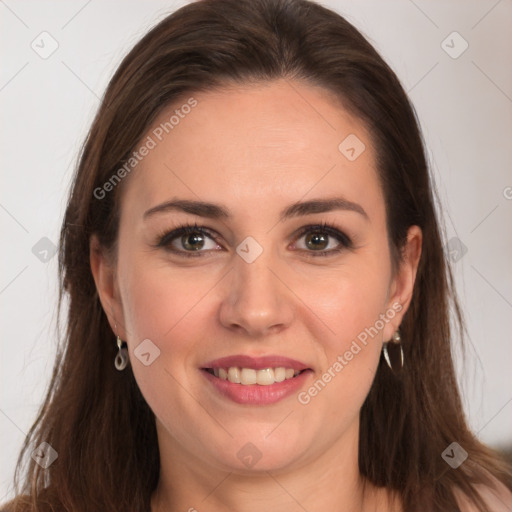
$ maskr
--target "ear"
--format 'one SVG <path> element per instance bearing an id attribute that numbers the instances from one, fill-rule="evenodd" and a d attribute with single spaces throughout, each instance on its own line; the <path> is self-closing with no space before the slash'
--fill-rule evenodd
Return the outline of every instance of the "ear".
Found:
<path id="1" fill-rule="evenodd" d="M 396 312 L 395 316 L 386 324 L 383 334 L 383 340 L 386 341 L 390 340 L 393 334 L 398 328 L 411 302 L 418 266 L 422 250 L 422 232 L 420 228 L 414 225 L 409 228 L 407 236 L 407 241 L 403 251 L 403 257 L 395 274 L 392 278 L 390 286 L 388 303 L 387 305 L 388 311 L 392 310 Z"/>
<path id="2" fill-rule="evenodd" d="M 91 270 L 95 283 L 99 298 L 113 332 L 121 337 L 122 340 L 126 340 L 126 334 L 122 304 L 116 277 L 115 267 L 106 251 L 101 245 L 96 235 L 94 233 L 90 238 L 90 260 Z"/>

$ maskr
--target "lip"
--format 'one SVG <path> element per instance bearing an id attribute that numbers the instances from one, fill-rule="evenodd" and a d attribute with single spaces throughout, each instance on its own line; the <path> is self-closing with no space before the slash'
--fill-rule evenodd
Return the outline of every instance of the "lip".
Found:
<path id="1" fill-rule="evenodd" d="M 284 399 L 293 394 L 297 394 L 308 378 L 313 373 L 311 369 L 306 369 L 297 376 L 287 380 L 269 385 L 245 385 L 232 383 L 228 380 L 224 380 L 213 375 L 204 368 L 202 368 L 201 373 L 212 385 L 215 390 L 222 396 L 238 404 L 255 405 L 269 405 Z"/>
<path id="2" fill-rule="evenodd" d="M 275 403 L 293 394 L 298 392 L 313 371 L 309 366 L 302 362 L 288 357 L 277 355 L 251 356 L 243 354 L 218 358 L 201 366 L 201 372 L 205 377 L 222 396 L 240 404 L 257 405 L 267 405 Z M 292 378 L 269 385 L 245 385 L 233 383 L 216 377 L 207 371 L 208 369 L 229 368 L 229 367 L 250 368 L 257 370 L 280 367 L 289 368 L 302 373 Z"/>
<path id="3" fill-rule="evenodd" d="M 283 356 L 275 355 L 271 355 L 256 357 L 245 355 L 233 355 L 214 360 L 202 365 L 202 369 L 210 369 L 236 367 L 243 368 L 251 368 L 257 370 L 268 368 L 274 368 L 279 367 L 290 368 L 301 371 L 302 370 L 310 369 L 310 367 L 302 362 Z"/>

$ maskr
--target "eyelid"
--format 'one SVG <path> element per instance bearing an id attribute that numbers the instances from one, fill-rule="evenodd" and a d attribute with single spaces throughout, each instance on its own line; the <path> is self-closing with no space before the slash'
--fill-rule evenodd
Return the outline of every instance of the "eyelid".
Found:
<path id="1" fill-rule="evenodd" d="M 157 236 L 157 241 L 153 246 L 157 248 L 163 248 L 176 255 L 188 257 L 198 257 L 212 250 L 188 251 L 170 248 L 170 243 L 179 237 L 191 233 L 200 233 L 211 239 L 218 245 L 222 246 L 219 241 L 220 235 L 215 231 L 205 226 L 200 226 L 196 223 L 188 223 L 169 230 L 165 230 Z M 308 251 L 304 249 L 297 249 L 308 256 L 317 257 L 333 255 L 347 249 L 353 249 L 354 245 L 350 237 L 344 232 L 333 224 L 326 222 L 309 224 L 298 229 L 292 236 L 294 243 L 306 234 L 312 232 L 322 232 L 337 240 L 340 246 L 339 248 L 320 251 Z"/>
<path id="2" fill-rule="evenodd" d="M 353 243 L 350 237 L 346 233 L 336 226 L 328 222 L 324 222 L 317 224 L 312 224 L 305 226 L 301 228 L 297 231 L 296 237 L 301 237 L 305 234 L 309 232 L 322 232 L 326 233 L 332 237 L 337 239 L 348 247 L 353 248 Z"/>
<path id="3" fill-rule="evenodd" d="M 196 223 L 193 224 L 189 223 L 180 225 L 175 228 L 169 230 L 165 230 L 157 235 L 156 240 L 158 241 L 152 246 L 159 248 L 165 248 L 169 247 L 171 242 L 181 236 L 192 233 L 200 233 L 211 239 L 219 245 L 221 245 L 217 239 L 219 236 L 215 231 L 203 226 L 200 226 Z M 194 255 L 206 252 L 208 251 L 198 251 L 196 252 L 180 250 L 175 250 L 169 249 L 169 251 L 178 254 Z"/>

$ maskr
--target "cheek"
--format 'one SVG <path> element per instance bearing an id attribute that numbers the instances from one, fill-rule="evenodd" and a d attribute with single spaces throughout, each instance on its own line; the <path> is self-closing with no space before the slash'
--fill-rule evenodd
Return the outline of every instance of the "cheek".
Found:
<path id="1" fill-rule="evenodd" d="M 373 265 L 358 265 L 346 266 L 342 271 L 335 271 L 321 275 L 317 273 L 311 277 L 309 282 L 303 282 L 298 292 L 311 311 L 309 315 L 313 322 L 321 323 L 326 327 L 325 331 L 326 335 L 323 341 L 326 351 L 335 351 L 344 350 L 361 333 L 374 326 L 385 309 L 388 289 L 387 272 Z M 378 323 L 378 330 L 382 330 L 382 325 Z"/>
<path id="2" fill-rule="evenodd" d="M 323 354 L 321 366 L 307 388 L 298 397 L 298 401 L 325 421 L 333 436 L 347 428 L 348 424 L 356 418 L 372 384 L 380 359 L 384 321 L 380 317 L 385 311 L 384 307 L 386 295 L 379 283 L 373 282 L 364 284 L 363 280 L 355 279 L 338 287 L 329 294 L 317 299 L 317 310 L 321 312 L 323 322 L 329 326 L 329 331 L 321 340 Z"/>
<path id="3" fill-rule="evenodd" d="M 314 313 L 311 317 L 318 317 L 326 328 L 322 330 L 322 335 L 317 329 L 323 354 L 321 368 L 312 387 L 307 390 L 301 403 L 316 400 L 317 406 L 325 408 L 325 414 L 333 419 L 335 425 L 356 414 L 363 402 L 371 385 L 379 362 L 384 328 L 394 315 L 394 311 L 386 312 L 388 276 L 385 268 L 375 263 L 364 265 L 359 261 L 358 264 L 334 273 L 327 279 L 317 279 L 318 285 L 325 281 L 325 286 L 318 286 L 309 295 L 305 301 Z M 340 409 L 332 408 L 332 404 L 343 404 L 344 414 L 340 414 Z M 302 292 L 306 297 L 306 289 Z"/>
<path id="4" fill-rule="evenodd" d="M 141 390 L 148 401 L 158 401 L 162 388 L 168 391 L 167 400 L 172 400 L 180 395 L 178 382 L 189 384 L 190 376 L 185 369 L 197 365 L 197 358 L 202 352 L 198 344 L 204 343 L 211 331 L 214 314 L 211 298 L 214 294 L 213 291 L 221 276 L 206 268 L 174 268 L 162 258 L 149 257 L 143 253 L 139 256 L 126 249 L 124 254 L 135 254 L 132 258 L 126 257 L 124 261 L 119 261 L 120 290 L 123 301 L 123 312 L 127 335 L 127 340 L 134 374 Z M 158 358 L 147 367 L 136 358 L 144 340 L 150 340 L 157 348 Z"/>
<path id="5" fill-rule="evenodd" d="M 123 299 L 123 310 L 128 336 L 128 343 L 133 372 L 139 388 L 150 406 L 157 414 L 166 417 L 171 411 L 184 410 L 191 405 L 181 386 L 191 389 L 186 369 L 197 352 L 195 341 L 201 324 L 199 317 L 207 318 L 204 308 L 208 302 L 200 300 L 212 285 L 199 279 L 189 279 L 185 274 L 172 271 L 163 264 L 131 260 L 119 265 L 120 273 L 123 277 L 121 291 Z M 148 346 L 146 351 L 150 353 L 148 366 L 139 356 L 142 346 Z M 165 422 L 175 427 L 175 421 Z M 202 413 L 197 409 L 198 418 Z M 148 344 L 146 340 L 150 340 L 153 345 Z M 153 352 L 157 355 L 153 359 Z"/>
<path id="6" fill-rule="evenodd" d="M 176 332 L 182 330 L 186 324 L 187 318 L 196 314 L 196 309 L 209 289 L 215 284 L 214 276 L 203 275 L 204 273 L 190 269 L 172 269 L 170 265 L 164 262 L 155 263 L 148 258 L 144 262 L 141 258 L 132 262 L 127 261 L 120 269 L 121 280 L 123 284 L 121 291 L 123 299 L 123 309 L 128 335 L 133 337 L 133 342 L 146 338 L 154 339 L 156 344 L 163 343 Z"/>

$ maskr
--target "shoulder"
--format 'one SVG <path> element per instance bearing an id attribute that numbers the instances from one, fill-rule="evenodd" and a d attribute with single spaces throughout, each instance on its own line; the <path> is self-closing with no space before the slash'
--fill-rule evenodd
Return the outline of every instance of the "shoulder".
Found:
<path id="1" fill-rule="evenodd" d="M 478 493 L 488 508 L 494 512 L 510 512 L 512 509 L 512 492 L 502 483 L 495 479 L 493 479 L 493 486 L 478 484 L 475 485 L 475 489 Z M 459 506 L 462 512 L 479 512 L 478 508 L 460 489 L 456 489 L 454 492 Z"/>

